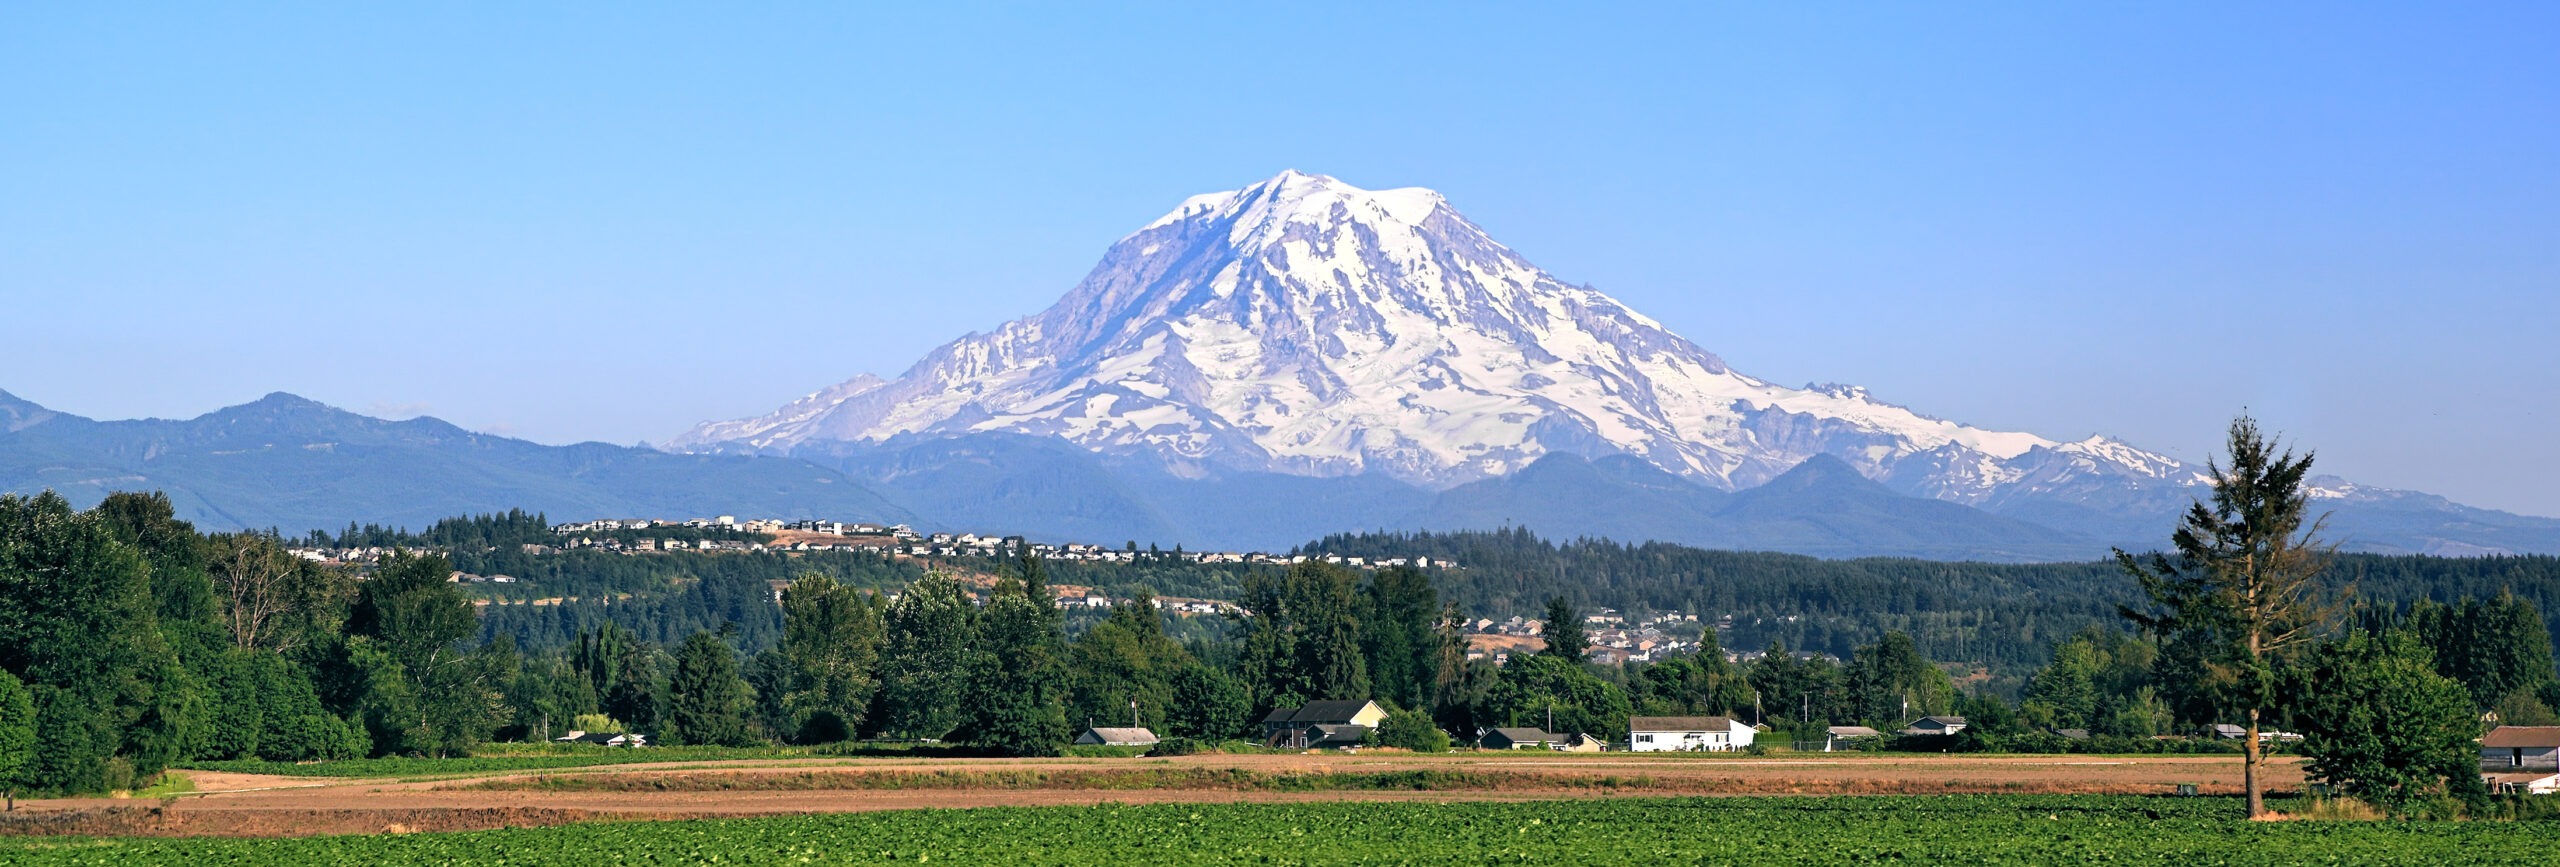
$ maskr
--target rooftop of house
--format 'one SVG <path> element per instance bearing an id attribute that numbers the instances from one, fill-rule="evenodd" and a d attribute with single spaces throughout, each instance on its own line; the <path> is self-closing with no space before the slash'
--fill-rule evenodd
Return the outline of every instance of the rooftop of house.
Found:
<path id="1" fill-rule="evenodd" d="M 2481 739 L 2482 746 L 2492 748 L 2560 748 L 2560 726 L 2501 726 L 2492 730 Z"/>
<path id="2" fill-rule="evenodd" d="M 1296 708 L 1278 708 L 1263 719 L 1265 723 L 1275 724 L 1280 723 L 1313 724 L 1324 723 L 1347 724 L 1372 703 L 1368 700 L 1327 700 L 1309 702 Z"/>
<path id="3" fill-rule="evenodd" d="M 1157 737 L 1150 729 L 1139 727 L 1093 727 L 1089 732 L 1106 743 L 1138 743 L 1151 744 L 1159 742 Z"/>

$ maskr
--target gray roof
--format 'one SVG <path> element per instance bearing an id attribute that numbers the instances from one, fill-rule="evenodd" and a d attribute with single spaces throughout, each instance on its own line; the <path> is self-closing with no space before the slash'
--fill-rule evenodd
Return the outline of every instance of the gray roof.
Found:
<path id="1" fill-rule="evenodd" d="M 1263 720 L 1267 723 L 1330 724 L 1349 724 L 1354 716 L 1372 703 L 1368 700 L 1326 700 L 1309 702 L 1297 708 L 1276 709 Z"/>
<path id="2" fill-rule="evenodd" d="M 1096 743 L 1112 745 L 1151 745 L 1159 742 L 1158 738 L 1150 729 L 1139 727 L 1095 727 L 1089 729 L 1077 739 L 1079 743 Z"/>
<path id="3" fill-rule="evenodd" d="M 1505 739 L 1515 744 L 1524 743 L 1555 742 L 1561 739 L 1541 729 L 1533 727 L 1496 727 L 1488 734 L 1499 734 Z"/>

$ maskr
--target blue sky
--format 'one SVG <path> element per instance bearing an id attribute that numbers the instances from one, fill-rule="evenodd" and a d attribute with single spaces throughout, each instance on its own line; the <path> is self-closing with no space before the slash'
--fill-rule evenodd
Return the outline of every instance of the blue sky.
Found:
<path id="1" fill-rule="evenodd" d="M 545 442 L 660 440 L 701 419 L 754 414 L 861 371 L 893 375 L 935 344 L 1043 308 L 1078 280 L 1109 243 L 1194 193 L 1235 188 L 1294 166 L 1369 187 L 1429 186 L 1535 263 L 1615 295 L 1754 374 L 1780 382 L 1843 381 L 1944 418 L 2073 438 L 2097 431 L 2197 459 L 2244 406 L 2321 453 L 2324 470 L 2494 507 L 2560 516 L 2560 4 L 2264 5 L 1661 6 L 1594 13 L 1565 5 L 1145 5 L 679 6 L 304 5 L 11 4 L 0 25 L 0 390 L 90 417 L 189 416 L 280 389 L 377 415 L 418 413 Z"/>

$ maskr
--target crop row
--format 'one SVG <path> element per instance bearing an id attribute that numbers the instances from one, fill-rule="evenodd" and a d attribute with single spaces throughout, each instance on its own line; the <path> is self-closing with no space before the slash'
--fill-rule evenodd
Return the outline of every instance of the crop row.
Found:
<path id="1" fill-rule="evenodd" d="M 1173 804 L 1058 808 L 998 808 L 652 823 L 607 823 L 469 833 L 261 840 L 0 840 L 0 862 L 19 864 L 157 865 L 604 864 L 845 864 L 898 863 L 1023 864 L 1830 864 L 1834 863 L 2103 864 L 2546 864 L 2552 836 L 2536 823 L 2244 822 L 2229 800 L 2075 796 L 1925 796 L 1907 797 L 1640 799 L 1490 803 Z"/>

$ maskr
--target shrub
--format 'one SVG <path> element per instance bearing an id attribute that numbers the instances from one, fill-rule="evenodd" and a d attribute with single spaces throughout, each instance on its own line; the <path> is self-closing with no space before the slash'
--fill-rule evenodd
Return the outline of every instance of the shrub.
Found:
<path id="1" fill-rule="evenodd" d="M 1146 755 L 1154 757 L 1186 756 L 1211 752 L 1209 745 L 1202 741 L 1194 738 L 1177 736 L 1160 740 Z"/>
<path id="2" fill-rule="evenodd" d="M 1431 716 L 1421 711 L 1408 711 L 1391 712 L 1374 733 L 1379 743 L 1384 746 L 1401 748 L 1419 752 L 1442 752 L 1450 747 L 1451 739 L 1447 733 L 1438 728 Z"/>

